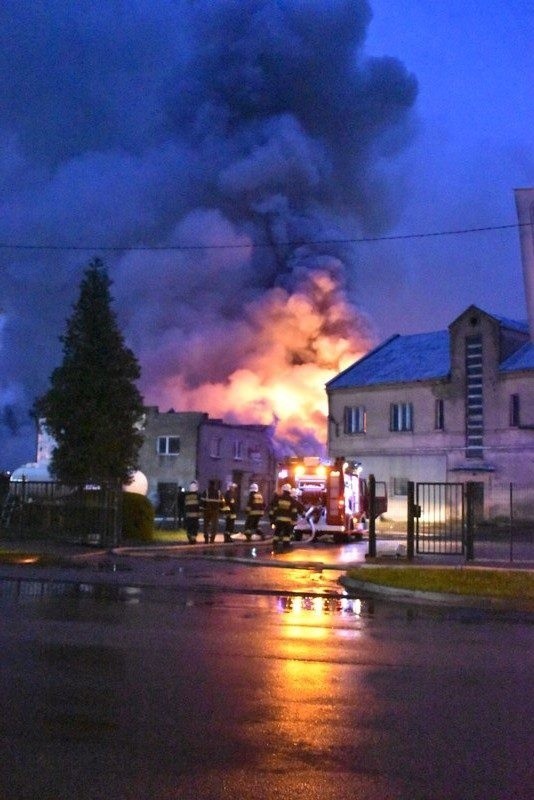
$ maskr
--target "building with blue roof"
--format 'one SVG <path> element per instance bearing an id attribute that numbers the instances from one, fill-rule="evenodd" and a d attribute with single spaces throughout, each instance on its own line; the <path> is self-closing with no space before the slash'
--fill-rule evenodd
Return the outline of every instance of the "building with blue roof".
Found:
<path id="1" fill-rule="evenodd" d="M 446 330 L 402 336 L 392 336 L 332 379 L 326 386 L 328 401 L 328 450 L 331 458 L 341 457 L 362 463 L 364 471 L 387 483 L 389 498 L 388 518 L 406 520 L 406 495 L 408 482 L 464 483 L 468 481 L 476 484 L 479 512 L 489 517 L 498 515 L 501 496 L 506 505 L 510 483 L 534 486 L 534 337 L 529 338 L 529 324 L 492 315 L 471 304 Z"/>

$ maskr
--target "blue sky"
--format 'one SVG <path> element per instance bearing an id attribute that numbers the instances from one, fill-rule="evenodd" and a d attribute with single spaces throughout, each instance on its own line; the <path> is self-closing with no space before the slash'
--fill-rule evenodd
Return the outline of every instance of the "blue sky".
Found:
<path id="1" fill-rule="evenodd" d="M 367 50 L 376 54 L 397 55 L 418 78 L 419 90 L 417 103 L 418 139 L 403 156 L 405 188 L 400 219 L 390 233 L 450 230 L 517 222 L 512 189 L 532 186 L 534 181 L 534 47 L 534 10 L 532 4 L 521 0 L 477 2 L 473 0 L 408 0 L 404 2 L 372 0 L 374 17 L 368 31 Z M 395 260 L 400 272 L 386 304 L 373 293 L 373 302 L 380 306 L 379 322 L 382 333 L 411 332 L 445 326 L 471 302 L 511 318 L 526 318 L 517 230 L 381 245 L 374 254 L 378 262 L 383 255 Z"/>
<path id="2" fill-rule="evenodd" d="M 150 403 L 228 415 L 247 393 L 251 422 L 281 414 L 274 400 L 291 384 L 322 387 L 346 357 L 393 334 L 443 329 L 471 303 L 508 318 L 526 318 L 517 230 L 363 243 L 350 240 L 516 224 L 513 188 L 534 186 L 533 125 L 533 9 L 526 0 L 247 0 L 138 0 L 21 2 L 6 0 L 0 7 L 0 95 L 4 98 L 0 134 L 0 242 L 17 246 L 0 248 L 0 467 L 15 465 L 34 456 L 34 433 L 27 412 L 61 357 L 59 338 L 75 297 L 85 264 L 99 254 L 109 267 L 120 325 L 142 364 L 142 391 Z M 318 416 L 314 404 L 305 413 L 295 400 L 296 416 Z M 101 250 L 153 246 L 164 250 Z"/>

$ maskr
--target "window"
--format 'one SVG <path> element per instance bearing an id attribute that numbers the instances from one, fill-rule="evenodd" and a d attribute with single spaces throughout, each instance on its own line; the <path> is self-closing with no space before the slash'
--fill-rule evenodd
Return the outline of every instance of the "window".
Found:
<path id="1" fill-rule="evenodd" d="M 169 482 L 158 482 L 157 486 L 158 502 L 159 500 L 156 510 L 157 514 L 162 516 L 169 517 L 176 514 L 177 507 L 178 485 L 177 483 Z"/>
<path id="2" fill-rule="evenodd" d="M 345 407 L 344 412 L 344 432 L 348 434 L 366 433 L 366 411 L 364 406 L 356 406 L 354 407 Z"/>
<path id="3" fill-rule="evenodd" d="M 518 394 L 510 394 L 509 419 L 509 423 L 511 427 L 519 427 L 520 423 L 520 398 Z"/>
<path id="4" fill-rule="evenodd" d="M 222 442 L 221 437 L 215 437 L 211 439 L 210 448 L 210 456 L 213 458 L 221 458 L 221 444 Z"/>
<path id="5" fill-rule="evenodd" d="M 390 431 L 413 431 L 413 407 L 412 403 L 395 403 L 390 405 Z"/>
<path id="6" fill-rule="evenodd" d="M 159 436 L 157 440 L 157 454 L 167 456 L 178 455 L 180 452 L 180 438 L 176 436 Z"/>
<path id="7" fill-rule="evenodd" d="M 243 460 L 243 443 L 239 440 L 234 440 L 233 455 L 234 460 Z"/>
<path id="8" fill-rule="evenodd" d="M 248 457 L 253 463 L 254 461 L 255 466 L 260 466 L 263 460 L 262 453 L 259 446 L 255 445 L 248 449 Z"/>
<path id="9" fill-rule="evenodd" d="M 444 430 L 444 403 L 443 399 L 435 399 L 435 415 L 434 426 L 435 430 Z"/>
<path id="10" fill-rule="evenodd" d="M 398 496 L 407 496 L 408 492 L 408 478 L 402 477 L 393 477 L 393 495 Z"/>

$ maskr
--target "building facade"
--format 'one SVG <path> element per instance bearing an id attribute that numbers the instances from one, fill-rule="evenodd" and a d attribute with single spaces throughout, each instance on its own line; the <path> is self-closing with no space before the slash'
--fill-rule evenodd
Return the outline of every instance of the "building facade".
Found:
<path id="1" fill-rule="evenodd" d="M 471 305 L 445 331 L 392 337 L 327 383 L 328 409 L 328 451 L 332 458 L 340 456 L 361 461 L 365 472 L 387 482 L 389 497 L 388 518 L 406 519 L 407 482 L 475 482 L 480 506 L 487 518 L 499 516 L 508 506 L 510 483 L 522 487 L 520 498 L 524 513 L 532 515 L 534 484 L 534 344 L 530 339 L 528 325 L 491 315 Z"/>
<path id="2" fill-rule="evenodd" d="M 148 407 L 143 431 L 144 440 L 139 457 L 139 467 L 148 479 L 148 496 L 157 508 L 164 513 L 166 506 L 170 507 L 178 491 L 187 488 L 192 480 L 196 479 L 202 492 L 211 481 L 224 492 L 229 481 L 237 483 L 240 508 L 245 508 L 250 482 L 256 482 L 266 497 L 270 496 L 273 490 L 276 464 L 273 450 L 270 427 L 262 425 L 242 425 L 226 423 L 219 419 L 210 419 L 208 414 L 199 412 L 160 412 L 157 407 Z"/>

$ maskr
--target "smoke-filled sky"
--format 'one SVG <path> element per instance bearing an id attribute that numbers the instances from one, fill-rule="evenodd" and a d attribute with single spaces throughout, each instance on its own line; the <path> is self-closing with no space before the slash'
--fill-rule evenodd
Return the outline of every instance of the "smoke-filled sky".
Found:
<path id="1" fill-rule="evenodd" d="M 119 322 L 142 367 L 141 391 L 148 403 L 178 410 L 203 410 L 231 421 L 274 423 L 279 440 L 310 451 L 324 442 L 325 381 L 387 335 L 445 327 L 470 303 L 510 317 L 525 317 L 517 230 L 360 243 L 358 239 L 515 224 L 513 188 L 533 185 L 532 9 L 526 0 L 273 0 L 11 0 L 0 5 L 1 184 L 0 244 L 17 246 L 0 248 L 0 468 L 10 469 L 35 458 L 35 440 L 28 410 L 62 356 L 59 339 L 75 300 L 84 266 L 97 254 L 108 264 Z"/>

